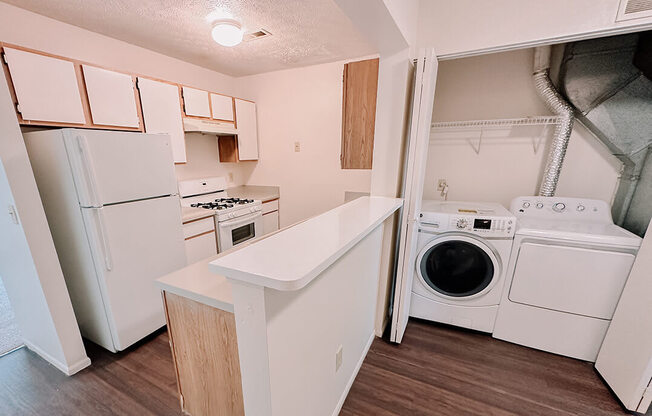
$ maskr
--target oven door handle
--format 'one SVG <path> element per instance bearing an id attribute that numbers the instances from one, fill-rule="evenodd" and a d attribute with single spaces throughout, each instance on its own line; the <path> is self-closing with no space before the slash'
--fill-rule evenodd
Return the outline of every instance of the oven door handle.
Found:
<path id="1" fill-rule="evenodd" d="M 256 220 L 257 218 L 262 216 L 261 212 L 257 212 L 256 214 L 252 215 L 245 215 L 244 217 L 240 217 L 232 219 L 219 223 L 219 228 L 223 227 L 236 228 L 240 226 Z"/>

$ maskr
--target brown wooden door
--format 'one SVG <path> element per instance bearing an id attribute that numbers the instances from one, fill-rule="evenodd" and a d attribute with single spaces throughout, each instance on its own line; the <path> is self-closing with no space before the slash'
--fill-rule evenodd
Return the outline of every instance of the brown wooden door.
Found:
<path id="1" fill-rule="evenodd" d="M 378 77 L 379 58 L 349 63 L 344 66 L 343 87 L 343 110 L 341 163 L 342 169 L 371 169 L 372 165 Z"/>

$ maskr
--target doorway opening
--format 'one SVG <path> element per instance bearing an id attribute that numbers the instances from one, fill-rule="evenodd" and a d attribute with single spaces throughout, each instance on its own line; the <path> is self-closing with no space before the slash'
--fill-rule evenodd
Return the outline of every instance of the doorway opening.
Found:
<path id="1" fill-rule="evenodd" d="M 15 319 L 14 313 L 1 277 L 0 278 L 0 357 L 23 346 L 22 338 Z"/>

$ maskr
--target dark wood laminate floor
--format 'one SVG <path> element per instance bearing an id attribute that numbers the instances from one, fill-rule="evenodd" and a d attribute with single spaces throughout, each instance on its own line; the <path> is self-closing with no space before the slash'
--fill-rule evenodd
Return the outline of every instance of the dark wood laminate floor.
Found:
<path id="1" fill-rule="evenodd" d="M 27 349 L 23 348 L 0 358 L 0 415 L 36 415 L 40 416 L 79 415 L 97 416 L 112 415 L 156 416 L 181 415 L 174 371 L 167 333 L 163 330 L 122 353 L 112 354 L 91 343 L 86 343 L 87 352 L 93 364 L 72 377 L 68 377 Z"/>
<path id="2" fill-rule="evenodd" d="M 525 348 L 493 339 L 486 335 L 419 321 L 410 321 L 403 344 L 397 347 L 379 339 L 375 341 L 342 409 L 341 416 L 440 415 L 563 415 L 613 416 L 626 414 L 589 364 Z M 67 377 L 30 351 L 22 349 L 0 358 L 0 415 L 98 415 L 181 415 L 167 334 L 163 330 L 121 354 L 112 354 L 90 343 L 86 346 L 93 365 L 72 377 Z"/>
<path id="3" fill-rule="evenodd" d="M 394 345 L 378 340 L 374 342 L 345 402 L 340 416 L 451 415 L 518 415 L 537 416 L 561 415 L 613 416 L 627 414 L 601 380 L 591 364 L 519 346 L 494 339 L 487 335 L 417 320 L 410 320 L 402 344 Z"/>

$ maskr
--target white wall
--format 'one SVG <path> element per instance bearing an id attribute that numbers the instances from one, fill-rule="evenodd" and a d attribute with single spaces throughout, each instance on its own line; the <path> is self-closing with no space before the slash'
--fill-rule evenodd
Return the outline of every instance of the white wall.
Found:
<path id="1" fill-rule="evenodd" d="M 341 170 L 340 164 L 342 113 L 342 81 L 344 61 L 286 70 L 239 78 L 243 96 L 257 103 L 259 158 L 248 180 L 247 184 L 280 186 L 280 221 L 282 227 L 326 211 L 343 203 L 345 191 L 369 192 L 371 170 Z M 294 142 L 300 142 L 301 152 L 294 152 Z"/>
<path id="2" fill-rule="evenodd" d="M 0 273 L 25 344 L 58 368 L 68 374 L 74 373 L 91 363 L 86 355 L 58 259 L 34 178 L 7 84 L 2 77 L 0 81 L 0 170 L 0 201 L 2 208 L 0 215 Z M 7 209 L 10 205 L 15 206 L 20 224 L 14 224 Z"/>
<path id="3" fill-rule="evenodd" d="M 245 407 L 246 414 L 274 416 L 334 416 L 338 414 L 352 383 L 374 337 L 374 319 L 378 282 L 383 226 L 379 226 L 325 270 L 305 287 L 296 291 L 279 291 L 233 282 L 233 291 Z M 336 371 L 336 352 L 342 345 L 342 366 Z"/>
<path id="4" fill-rule="evenodd" d="M 220 176 L 226 177 L 228 182 L 228 187 L 241 185 L 245 184 L 257 162 L 225 163 L 219 162 L 219 158 L 217 144 L 217 137 L 214 135 L 206 135 L 199 133 L 186 133 L 186 145 L 188 164 L 182 164 L 176 165 L 177 178 L 180 180 L 192 179 L 201 177 Z M 230 173 L 233 177 L 232 180 L 228 180 Z"/>
<path id="5" fill-rule="evenodd" d="M 485 131 L 478 155 L 466 139 L 478 144 L 479 130 L 450 133 L 439 133 L 431 135 L 424 191 L 424 199 L 443 199 L 436 189 L 438 179 L 446 179 L 449 186 L 448 200 L 479 201 L 493 201 L 508 206 L 512 198 L 521 195 L 532 195 L 537 193 L 547 154 L 552 128 L 547 131 L 540 127 L 520 127 L 509 130 Z M 433 112 L 433 121 L 446 121 L 521 117 L 550 114 L 534 89 L 531 77 L 533 49 L 515 51 L 440 62 Z M 616 188 L 621 165 L 591 133 L 579 123 L 575 123 L 556 195 L 602 199 L 611 202 Z M 534 152 L 534 143 L 541 139 L 538 151 Z"/>
<path id="6" fill-rule="evenodd" d="M 651 26 L 652 19 L 635 19 L 620 23 L 615 22 L 617 12 L 620 0 L 549 0 L 545 1 L 527 0 L 498 0 L 481 2 L 476 0 L 420 0 L 418 30 L 418 45 L 434 47 L 438 55 L 447 57 L 490 48 L 499 48 L 525 46 L 541 41 L 552 43 L 568 40 L 569 37 L 582 36 L 594 37 L 607 30 L 639 30 L 644 25 Z"/>
<path id="7" fill-rule="evenodd" d="M 237 96 L 238 84 L 235 78 L 173 58 L 121 41 L 64 23 L 0 2 L 0 41 L 83 61 L 108 68 L 147 76 L 213 91 Z M 233 172 L 236 180 L 233 186 L 245 183 L 237 180 L 245 175 L 246 167 L 238 165 L 226 167 L 219 163 L 217 159 L 212 160 L 214 166 L 209 166 L 202 152 L 206 147 L 204 141 L 191 139 L 186 142 L 188 157 L 188 164 L 176 166 L 179 179 L 187 179 L 205 176 L 216 176 L 226 172 Z"/>

